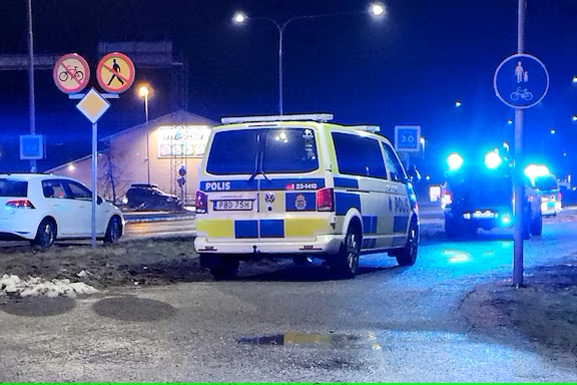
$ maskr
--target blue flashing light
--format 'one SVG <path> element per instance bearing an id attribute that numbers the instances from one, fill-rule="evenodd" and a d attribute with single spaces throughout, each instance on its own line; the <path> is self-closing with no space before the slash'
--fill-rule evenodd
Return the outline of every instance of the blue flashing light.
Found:
<path id="1" fill-rule="evenodd" d="M 457 170 L 462 166 L 463 162 L 463 158 L 457 153 L 453 153 L 448 156 L 447 160 L 447 164 L 449 168 L 449 170 L 453 170 L 451 171 Z"/>
<path id="2" fill-rule="evenodd" d="M 526 176 L 532 180 L 533 180 L 537 177 L 542 176 L 549 175 L 550 173 L 549 169 L 545 165 L 531 164 L 525 168 L 524 172 L 525 176 Z"/>
<path id="3" fill-rule="evenodd" d="M 494 169 L 498 168 L 501 164 L 502 163 L 502 159 L 498 153 L 499 152 L 493 151 L 489 151 L 485 156 L 485 166 L 490 169 Z"/>
<path id="4" fill-rule="evenodd" d="M 500 216 L 501 224 L 504 226 L 508 226 L 512 223 L 512 219 L 511 215 L 508 214 L 504 214 Z"/>

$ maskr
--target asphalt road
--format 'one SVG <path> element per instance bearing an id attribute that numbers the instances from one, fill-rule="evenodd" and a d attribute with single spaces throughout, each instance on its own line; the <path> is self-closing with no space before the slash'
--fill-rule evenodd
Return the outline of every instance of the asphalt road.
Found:
<path id="1" fill-rule="evenodd" d="M 362 259 L 360 274 L 354 280 L 334 281 L 321 265 L 298 269 L 290 265 L 242 265 L 238 280 L 228 282 L 182 283 L 168 286 L 115 289 L 85 298 L 40 299 L 1 307 L 0 318 L 0 381 L 218 381 L 222 382 L 257 381 L 308 381 L 312 382 L 343 381 L 385 382 L 394 381 L 470 381 L 474 382 L 577 381 L 577 367 L 568 367 L 536 353 L 535 343 L 511 332 L 506 336 L 486 336 L 474 332 L 458 310 L 459 302 L 475 285 L 511 277 L 512 241 L 509 232 L 482 233 L 475 242 L 447 242 L 442 233 L 442 224 L 432 220 L 424 223 L 419 257 L 416 265 L 410 268 L 397 267 L 395 260 L 384 255 L 367 256 Z M 571 219 L 547 220 L 542 237 L 525 241 L 525 265 L 528 270 L 533 266 L 553 263 L 577 247 L 577 223 Z"/>

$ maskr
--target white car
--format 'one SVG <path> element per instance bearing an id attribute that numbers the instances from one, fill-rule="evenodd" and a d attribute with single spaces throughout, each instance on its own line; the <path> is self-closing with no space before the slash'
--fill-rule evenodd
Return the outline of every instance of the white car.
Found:
<path id="1" fill-rule="evenodd" d="M 80 182 L 72 178 L 62 176 L 46 174 L 0 174 L 0 240 L 28 240 L 34 245 L 44 248 L 50 247 L 56 239 L 71 239 L 90 238 L 92 233 L 92 191 Z M 96 208 L 96 237 L 107 243 L 116 243 L 122 235 L 125 223 L 122 213 L 116 206 L 98 197 Z"/>

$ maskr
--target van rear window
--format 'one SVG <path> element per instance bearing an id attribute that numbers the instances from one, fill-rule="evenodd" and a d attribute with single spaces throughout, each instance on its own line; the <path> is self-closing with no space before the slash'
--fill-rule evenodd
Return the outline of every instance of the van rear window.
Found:
<path id="1" fill-rule="evenodd" d="M 28 183 L 27 181 L 21 181 L 8 179 L 4 178 L 0 178 L 0 197 L 27 197 L 27 193 Z"/>
<path id="2" fill-rule="evenodd" d="M 266 174 L 285 173 L 298 173 L 314 171 L 319 168 L 315 138 L 313 129 L 303 128 L 276 128 L 274 129 L 257 129 L 222 131 L 215 134 L 213 139 L 206 166 L 208 173 L 220 175 L 237 174 L 253 174 L 258 171 Z"/>

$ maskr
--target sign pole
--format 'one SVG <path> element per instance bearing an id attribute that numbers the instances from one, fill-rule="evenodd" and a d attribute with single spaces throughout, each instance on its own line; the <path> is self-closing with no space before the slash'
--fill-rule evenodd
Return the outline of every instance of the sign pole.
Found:
<path id="1" fill-rule="evenodd" d="M 92 197 L 91 220 L 91 242 L 92 248 L 96 248 L 96 207 L 98 194 L 97 191 L 97 124 L 95 121 L 92 125 Z"/>
<path id="2" fill-rule="evenodd" d="M 514 194 L 515 209 L 514 246 L 513 285 L 518 288 L 523 285 L 523 226 L 527 226 L 526 221 L 531 218 L 524 218 L 524 198 L 525 194 L 522 165 L 522 145 L 523 123 L 523 109 L 515 108 L 515 148 L 514 155 L 515 159 L 514 168 L 515 196 Z M 525 0 L 518 0 L 518 35 L 517 50 L 519 54 L 524 52 L 524 22 Z"/>
<path id="3" fill-rule="evenodd" d="M 34 81 L 34 61 L 33 44 L 32 11 L 32 0 L 28 0 L 27 4 L 28 16 L 28 34 L 29 68 L 28 72 L 29 82 L 29 103 L 30 125 L 30 134 L 35 136 L 36 132 L 35 109 L 35 99 L 34 92 L 35 88 Z M 30 159 L 30 172 L 36 173 L 37 167 L 36 159 Z"/>

